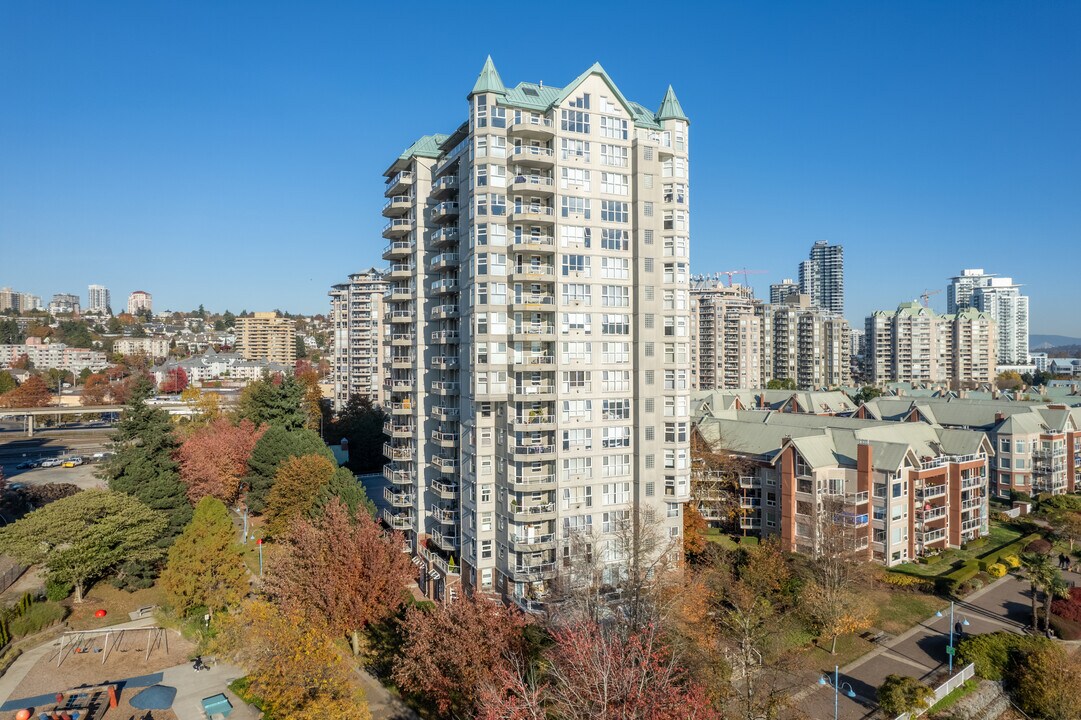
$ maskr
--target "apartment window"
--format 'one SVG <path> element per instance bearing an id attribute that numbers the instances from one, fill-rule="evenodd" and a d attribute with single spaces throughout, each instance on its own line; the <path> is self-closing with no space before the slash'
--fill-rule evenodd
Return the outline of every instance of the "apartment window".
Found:
<path id="1" fill-rule="evenodd" d="M 686 442 L 688 437 L 687 423 L 681 422 L 664 424 L 665 433 L 664 442 L 669 443 Z"/>
<path id="2" fill-rule="evenodd" d="M 491 200 L 490 209 L 491 216 L 501 216 L 506 215 L 506 196 L 502 194 L 496 194 L 494 193 L 490 195 Z"/>
<path id="3" fill-rule="evenodd" d="M 475 102 L 475 123 L 476 127 L 487 127 L 487 95 L 478 95 Z"/>
<path id="4" fill-rule="evenodd" d="M 562 434 L 563 440 L 563 451 L 583 449 L 581 450 L 588 450 L 592 449 L 592 430 L 588 428 L 576 428 L 578 429 L 563 430 Z"/>
<path id="5" fill-rule="evenodd" d="M 613 511 L 602 513 L 602 533 L 611 533 L 616 532 L 625 527 L 630 517 L 629 511 L 625 510 Z"/>
<path id="6" fill-rule="evenodd" d="M 629 230 L 605 228 L 602 231 L 602 238 L 601 249 L 610 250 L 624 251 L 629 249 Z"/>
<path id="7" fill-rule="evenodd" d="M 643 231 L 643 242 L 648 245 L 652 245 L 654 241 L 653 238 L 653 229 L 647 229 Z"/>
<path id="8" fill-rule="evenodd" d="M 630 260 L 627 258 L 606 257 L 601 257 L 601 277 L 605 279 L 629 279 L 629 268 Z"/>
<path id="9" fill-rule="evenodd" d="M 589 277 L 590 263 L 590 257 L 578 254 L 564 254 L 562 257 L 562 273 L 565 277 L 574 274 L 581 275 L 585 277 Z"/>
<path id="10" fill-rule="evenodd" d="M 645 441 L 651 441 L 655 440 L 655 428 L 652 426 L 645 426 Z"/>
<path id="11" fill-rule="evenodd" d="M 572 189 L 586 192 L 590 191 L 590 171 L 584 168 L 568 167 L 562 167 L 561 172 L 560 188 L 565 190 Z"/>
<path id="12" fill-rule="evenodd" d="M 653 329 L 655 325 L 655 315 L 651 313 L 646 313 L 644 319 L 644 327 L 647 329 Z"/>
<path id="13" fill-rule="evenodd" d="M 561 138 L 561 154 L 563 160 L 578 159 L 588 162 L 590 157 L 589 141 L 575 139 Z"/>
<path id="14" fill-rule="evenodd" d="M 620 201 L 601 200 L 601 220 L 608 222 L 619 222 L 623 223 L 628 222 L 629 218 L 628 203 Z"/>
<path id="15" fill-rule="evenodd" d="M 602 504 L 607 505 L 622 504 L 630 501 L 630 482 L 617 482 L 617 483 L 602 484 Z M 629 456 L 605 456 L 606 461 L 610 458 L 616 459 Z"/>
<path id="16" fill-rule="evenodd" d="M 623 174 L 615 173 L 601 172 L 601 191 L 605 193 L 626 196 L 629 192 L 628 176 Z"/>
<path id="17" fill-rule="evenodd" d="M 589 113 L 578 110 L 569 110 L 565 109 L 561 111 L 561 130 L 568 132 L 572 132 L 584 134 L 589 134 L 590 130 L 590 118 Z"/>
<path id="18" fill-rule="evenodd" d="M 585 400 L 568 400 L 562 401 L 562 421 L 568 421 L 575 420 L 588 421 L 592 415 L 592 401 L 587 399 Z"/>
<path id="19" fill-rule="evenodd" d="M 492 499 L 492 485 L 486 484 L 480 486 L 479 497 L 479 503 L 490 503 Z"/>
<path id="20" fill-rule="evenodd" d="M 646 342 L 644 346 L 644 351 L 645 357 L 655 357 L 655 344 L 652 342 Z"/>
<path id="21" fill-rule="evenodd" d="M 602 378 L 602 388 L 604 392 L 630 392 L 630 372 L 625 370 L 601 370 Z"/>
<path id="22" fill-rule="evenodd" d="M 564 458 L 562 462 L 562 480 L 568 480 L 574 476 L 586 477 L 587 478 L 592 477 L 592 458 L 588 457 L 582 457 L 580 458 Z"/>
<path id="23" fill-rule="evenodd" d="M 569 341 L 563 343 L 563 350 L 562 363 L 591 363 L 591 342 L 577 342 Z"/>
<path id="24" fill-rule="evenodd" d="M 496 105 L 492 105 L 490 112 L 491 126 L 497 128 L 506 128 L 506 108 Z"/>
<path id="25" fill-rule="evenodd" d="M 602 306 L 607 307 L 629 307 L 630 301 L 629 287 L 612 285 L 605 285 L 602 289 Z"/>
<path id="26" fill-rule="evenodd" d="M 590 219 L 590 201 L 585 198 L 564 195 L 561 199 L 561 207 L 562 217 L 568 217 L 577 216 L 586 219 Z"/>
<path id="27" fill-rule="evenodd" d="M 667 257 L 687 257 L 688 239 L 684 236 L 667 236 L 664 238 L 663 255 Z"/>
<path id="28" fill-rule="evenodd" d="M 655 371 L 651 370 L 645 370 L 645 384 L 650 385 L 654 384 Z"/>
<path id="29" fill-rule="evenodd" d="M 583 283 L 562 283 L 562 298 L 564 303 L 569 303 L 574 302 L 589 305 L 591 298 L 591 286 Z"/>
<path id="30" fill-rule="evenodd" d="M 622 146 L 606 144 L 601 144 L 600 149 L 601 161 L 602 165 L 617 167 L 626 167 L 628 163 L 628 149 Z"/>
<path id="31" fill-rule="evenodd" d="M 630 419 L 630 399 L 618 399 L 610 400 L 606 399 L 602 401 L 602 420 L 617 420 Z"/>
<path id="32" fill-rule="evenodd" d="M 654 286 L 650 285 L 646 285 L 644 288 L 645 299 L 648 301 L 653 301 L 655 292 Z"/>
<path id="33" fill-rule="evenodd" d="M 1011 440 L 1008 438 L 1001 438 L 1001 446 L 1002 452 L 1007 453 L 1011 453 Z"/>
<path id="34" fill-rule="evenodd" d="M 489 590 L 493 590 L 493 574 L 494 572 L 492 568 L 485 568 L 481 570 L 481 583 L 482 589 Z"/>
<path id="35" fill-rule="evenodd" d="M 624 364 L 629 363 L 629 343 L 623 342 L 605 342 L 603 344 L 602 362 L 608 364 Z"/>
<path id="36" fill-rule="evenodd" d="M 628 454 L 620 454 L 616 455 L 607 455 L 602 457 L 603 477 L 620 477 L 630 475 L 630 460 L 631 456 Z M 627 483 L 627 490 L 629 494 L 629 483 Z M 627 502 L 627 500 L 621 500 L 621 502 Z"/>
<path id="37" fill-rule="evenodd" d="M 562 332 L 578 331 L 587 334 L 591 334 L 591 314 L 587 313 L 563 313 L 563 317 Z"/>
<path id="38" fill-rule="evenodd" d="M 563 393 L 574 391 L 588 390 L 590 387 L 590 371 L 565 371 L 562 373 L 563 383 Z"/>
<path id="39" fill-rule="evenodd" d="M 652 480 L 645 483 L 645 494 L 647 497 L 651 497 L 655 496 L 655 484 Z M 652 464 L 647 464 L 647 467 L 652 468 Z M 648 458 L 652 458 L 654 456 L 648 456 Z"/>
<path id="40" fill-rule="evenodd" d="M 646 398 L 644 402 L 645 402 L 644 410 L 648 413 L 653 413 L 655 410 L 655 398 Z M 651 437 L 653 429 L 652 427 L 646 427 L 647 435 Z M 652 437 L 648 438 L 652 440 Z"/>
<path id="41" fill-rule="evenodd" d="M 605 138 L 618 139 L 626 140 L 628 137 L 628 122 L 624 119 L 614 117 L 600 116 L 600 122 L 601 136 Z"/>
<path id="42" fill-rule="evenodd" d="M 609 335 L 630 335 L 630 316 L 618 314 L 606 314 L 602 316 L 602 333 Z"/>
<path id="43" fill-rule="evenodd" d="M 654 157 L 654 153 L 653 148 L 649 147 L 645 147 L 643 150 L 643 159 L 647 161 L 652 161 Z"/>
<path id="44" fill-rule="evenodd" d="M 591 229 L 587 227 L 578 226 L 560 225 L 560 232 L 561 246 L 566 247 L 570 245 L 582 245 L 587 248 L 590 247 L 591 233 Z"/>
<path id="45" fill-rule="evenodd" d="M 602 443 L 602 447 L 607 448 L 629 448 L 631 444 L 631 428 L 626 426 L 608 427 L 603 428 Z"/>

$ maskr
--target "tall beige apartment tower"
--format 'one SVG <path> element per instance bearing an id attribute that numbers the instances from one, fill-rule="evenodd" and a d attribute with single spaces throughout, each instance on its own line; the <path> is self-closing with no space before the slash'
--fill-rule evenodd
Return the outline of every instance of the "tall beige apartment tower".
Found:
<path id="1" fill-rule="evenodd" d="M 386 368 L 388 394 L 386 523 L 406 533 L 421 587 L 431 598 L 446 600 L 464 590 L 498 594 L 530 610 L 550 597 L 557 577 L 571 579 L 576 570 L 596 564 L 604 582 L 619 584 L 628 553 L 626 529 L 647 527 L 665 539 L 668 550 L 681 547 L 682 508 L 689 495 L 689 275 L 688 120 L 670 87 L 655 112 L 627 99 L 598 63 L 564 87 L 526 82 L 507 88 L 489 57 L 468 97 L 467 118 L 449 134 L 422 136 L 386 169 L 387 319 L 391 339 Z"/>
<path id="2" fill-rule="evenodd" d="M 331 300 L 331 321 L 334 339 L 333 362 L 334 395 L 333 402 L 335 411 L 339 412 L 353 395 L 366 397 L 374 404 L 382 405 L 386 401 L 382 379 L 385 350 L 389 349 L 392 336 L 385 336 L 383 298 L 389 286 L 383 271 L 372 268 L 363 272 L 351 274 L 347 283 L 334 285 L 329 293 Z"/>
<path id="3" fill-rule="evenodd" d="M 731 389 L 759 387 L 762 381 L 762 317 L 755 311 L 763 302 L 754 298 L 752 289 L 738 284 L 725 286 L 717 280 L 696 276 L 691 285 L 692 319 L 692 389 Z"/>
<path id="4" fill-rule="evenodd" d="M 292 366 L 296 360 L 295 329 L 294 322 L 288 318 L 282 317 L 276 312 L 255 312 L 252 317 L 236 317 L 235 327 L 237 338 L 237 352 L 248 360 L 264 360 L 268 362 Z"/>

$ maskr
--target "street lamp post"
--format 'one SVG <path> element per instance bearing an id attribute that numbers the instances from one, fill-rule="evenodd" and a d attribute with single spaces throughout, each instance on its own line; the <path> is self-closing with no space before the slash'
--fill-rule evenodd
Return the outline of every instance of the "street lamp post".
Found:
<path id="1" fill-rule="evenodd" d="M 259 557 L 259 572 L 261 578 L 263 575 L 263 538 L 258 538 L 257 542 Z"/>
<path id="2" fill-rule="evenodd" d="M 831 685 L 834 689 L 835 693 L 834 720 L 838 720 L 839 714 L 839 695 L 840 691 L 847 687 L 845 691 L 846 696 L 853 699 L 857 696 L 851 684 L 847 682 L 841 683 L 839 680 L 839 666 L 835 666 L 835 673 L 832 680 L 827 676 L 821 676 L 818 681 L 820 686 Z"/>
<path id="3" fill-rule="evenodd" d="M 949 665 L 949 674 L 952 678 L 952 673 L 953 659 L 955 654 L 954 637 L 954 609 L 955 603 L 951 600 L 950 607 L 950 615 L 949 644 L 947 648 L 948 661 Z M 965 616 L 961 623 L 964 626 L 969 626 L 970 622 Z M 936 611 L 935 617 L 940 618 L 944 617 L 942 611 Z"/>

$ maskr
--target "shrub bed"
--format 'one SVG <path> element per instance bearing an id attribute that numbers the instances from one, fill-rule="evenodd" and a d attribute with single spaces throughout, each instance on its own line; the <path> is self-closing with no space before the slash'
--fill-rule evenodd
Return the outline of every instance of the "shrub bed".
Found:
<path id="1" fill-rule="evenodd" d="M 1054 600 L 1051 607 L 1053 614 L 1075 623 L 1081 623 L 1081 587 L 1075 587 L 1070 589 L 1068 597 Z"/>
<path id="2" fill-rule="evenodd" d="M 1046 638 L 1037 636 L 1026 636 L 1000 631 L 992 633 L 977 635 L 962 639 L 958 645 L 958 661 L 962 666 L 971 662 L 975 664 L 975 672 L 983 678 L 994 681 L 1001 681 L 1020 654 L 1054 644 Z"/>
<path id="3" fill-rule="evenodd" d="M 18 638 L 34 634 L 61 621 L 65 616 L 67 611 L 65 607 L 55 602 L 34 603 L 18 617 L 10 621 L 9 627 L 12 636 Z"/>

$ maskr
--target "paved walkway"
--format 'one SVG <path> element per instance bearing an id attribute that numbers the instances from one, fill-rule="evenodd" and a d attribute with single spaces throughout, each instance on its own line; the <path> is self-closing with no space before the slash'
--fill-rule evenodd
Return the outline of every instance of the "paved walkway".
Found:
<path id="1" fill-rule="evenodd" d="M 947 648 L 950 628 L 949 608 L 946 608 L 941 619 L 933 616 L 842 668 L 840 682 L 851 686 L 856 695 L 853 700 L 841 693 L 838 705 L 838 720 L 862 720 L 874 712 L 877 688 L 888 675 L 896 674 L 925 679 L 946 671 Z M 970 635 L 1002 631 L 1024 633 L 1031 620 L 1031 598 L 1029 580 L 1015 575 L 1007 575 L 954 604 L 955 623 L 968 619 L 969 625 L 964 628 L 965 634 Z M 800 707 L 814 718 L 825 718 L 833 715 L 834 690 L 831 686 L 821 687 L 815 686 L 797 694 Z M 1064 573 L 1065 579 L 1081 584 L 1081 574 Z M 832 668 L 821 668 L 822 673 L 832 675 Z"/>
<path id="2" fill-rule="evenodd" d="M 371 714 L 372 720 L 419 720 L 419 716 L 400 699 L 386 688 L 373 676 L 362 670 L 357 670 L 362 686 L 365 691 Z"/>

